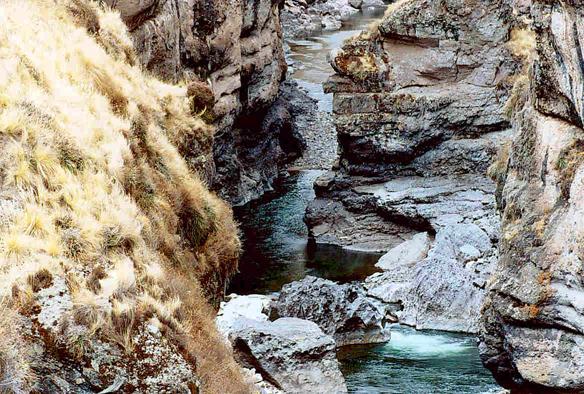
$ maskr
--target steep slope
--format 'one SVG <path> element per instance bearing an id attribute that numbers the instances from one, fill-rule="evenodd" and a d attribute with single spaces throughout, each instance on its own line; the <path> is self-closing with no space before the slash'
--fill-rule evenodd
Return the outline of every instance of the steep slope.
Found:
<path id="1" fill-rule="evenodd" d="M 18 392 L 95 392 L 99 391 L 190 392 L 201 386 L 205 392 L 247 392 L 235 362 L 216 332 L 213 321 L 214 313 L 206 299 L 217 300 L 237 265 L 239 243 L 230 208 L 209 191 L 195 173 L 205 171 L 212 154 L 213 130 L 194 115 L 198 98 L 205 90 L 159 82 L 142 71 L 125 27 L 118 15 L 86 0 L 4 0 L 0 6 L 0 203 L 0 291 L 1 303 L 0 342 L 0 389 Z"/>
<path id="2" fill-rule="evenodd" d="M 584 7 L 580 1 L 534 1 L 530 10 L 537 41 L 537 53 L 525 89 L 517 91 L 513 124 L 516 135 L 508 156 L 501 163 L 499 196 L 502 220 L 501 256 L 495 272 L 484 309 L 481 350 L 484 363 L 504 386 L 532 392 L 582 392 L 584 388 L 584 260 L 583 239 L 584 235 L 583 130 L 584 119 L 583 98 L 584 73 L 581 42 L 584 38 Z"/>
<path id="3" fill-rule="evenodd" d="M 138 2 L 133 0 L 105 0 L 105 3 L 119 10 L 129 29 L 139 55 L 139 63 L 166 81 L 193 80 L 212 89 L 214 98 L 207 107 L 205 116 L 218 126 L 214 146 L 214 165 L 209 167 L 207 178 L 214 190 L 233 204 L 242 204 L 258 197 L 270 188 L 278 173 L 278 164 L 286 162 L 288 146 L 280 143 L 280 136 L 289 133 L 287 108 L 272 108 L 286 71 L 280 22 L 281 0 L 151 0 Z"/>

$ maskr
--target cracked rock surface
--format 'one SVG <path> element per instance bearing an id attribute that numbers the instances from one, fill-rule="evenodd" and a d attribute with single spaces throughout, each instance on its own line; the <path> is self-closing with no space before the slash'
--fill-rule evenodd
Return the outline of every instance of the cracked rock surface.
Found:
<path id="1" fill-rule="evenodd" d="M 334 94 L 333 110 L 340 150 L 339 167 L 318 179 L 314 186 L 318 197 L 307 209 L 305 218 L 315 242 L 333 244 L 346 248 L 386 252 L 422 233 L 427 233 L 432 243 L 428 250 L 406 264 L 389 264 L 384 272 L 373 275 L 366 282 L 369 294 L 385 302 L 395 320 L 417 327 L 469 332 L 478 332 L 480 310 L 485 294 L 485 288 L 496 260 L 499 235 L 499 219 L 495 209 L 496 184 L 485 175 L 496 153 L 511 137 L 511 126 L 505 114 L 504 106 L 520 67 L 507 43 L 514 25 L 512 7 L 504 0 L 449 0 L 445 1 L 413 0 L 391 7 L 377 26 L 345 42 L 343 47 L 331 53 L 331 64 L 336 73 L 325 84 L 325 90 Z"/>

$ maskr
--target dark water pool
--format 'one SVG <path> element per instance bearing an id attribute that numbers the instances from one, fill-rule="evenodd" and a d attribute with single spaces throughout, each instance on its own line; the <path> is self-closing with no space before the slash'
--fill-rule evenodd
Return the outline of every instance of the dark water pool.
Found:
<path id="1" fill-rule="evenodd" d="M 363 279 L 376 271 L 374 265 L 381 255 L 376 254 L 348 251 L 335 246 L 309 245 L 307 241 L 308 232 L 303 220 L 304 212 L 309 201 L 314 199 L 313 182 L 323 171 L 309 170 L 289 175 L 277 184 L 278 192 L 259 201 L 253 202 L 236 210 L 236 215 L 242 231 L 243 244 L 243 253 L 240 260 L 240 274 L 235 277 L 231 284 L 229 291 L 239 294 L 278 292 L 284 284 L 301 279 L 307 275 L 313 275 L 343 282 Z"/>

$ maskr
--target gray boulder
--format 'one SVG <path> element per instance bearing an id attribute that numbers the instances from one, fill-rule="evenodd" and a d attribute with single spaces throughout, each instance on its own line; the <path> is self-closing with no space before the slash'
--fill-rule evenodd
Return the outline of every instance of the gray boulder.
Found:
<path id="1" fill-rule="evenodd" d="M 275 306 L 279 316 L 295 317 L 309 320 L 316 323 L 326 333 L 333 336 L 338 347 L 353 344 L 376 343 L 388 341 L 390 337 L 390 331 L 385 326 L 385 308 L 381 302 L 367 296 L 363 288 L 356 284 L 340 284 L 319 278 L 308 276 L 302 280 L 285 285 L 282 289 Z"/>
<path id="2" fill-rule="evenodd" d="M 315 323 L 295 318 L 281 318 L 273 322 L 240 318 L 238 326 L 230 333 L 230 338 L 236 357 L 244 367 L 253 368 L 269 383 L 279 389 L 291 393 L 346 393 L 347 389 L 344 378 L 339 368 L 339 364 L 336 358 L 335 343 L 332 337 L 324 333 Z"/>
<path id="3" fill-rule="evenodd" d="M 400 265 L 412 265 L 422 260 L 426 257 L 431 244 L 430 238 L 427 232 L 417 234 L 409 240 L 404 242 L 392 249 L 379 259 L 375 266 L 384 270 L 389 270 Z"/>
<path id="4" fill-rule="evenodd" d="M 370 276 L 364 283 L 369 295 L 387 303 L 388 312 L 402 323 L 421 329 L 437 329 L 449 331 L 478 332 L 480 311 L 485 293 L 485 285 L 493 268 L 497 256 L 491 240 L 485 231 L 475 224 L 467 223 L 448 224 L 438 230 L 435 241 L 426 258 L 401 265 L 398 260 L 386 265 L 387 271 Z"/>

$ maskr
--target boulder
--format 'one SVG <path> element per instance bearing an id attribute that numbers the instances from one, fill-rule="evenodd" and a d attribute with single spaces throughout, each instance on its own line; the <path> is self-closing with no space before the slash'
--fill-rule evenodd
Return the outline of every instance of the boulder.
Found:
<path id="1" fill-rule="evenodd" d="M 243 318 L 238 321 L 238 325 L 229 336 L 237 359 L 246 367 L 255 368 L 258 373 L 262 375 L 263 379 L 284 392 L 299 393 L 347 393 L 347 388 L 336 357 L 335 343 L 332 337 L 324 333 L 315 323 L 305 320 L 294 318 L 281 318 L 273 322 L 252 320 Z"/>
<path id="2" fill-rule="evenodd" d="M 323 30 L 337 30 L 341 28 L 342 24 L 341 20 L 334 16 L 330 15 L 325 15 L 322 19 L 321 23 L 322 25 Z"/>
<path id="3" fill-rule="evenodd" d="M 479 328 L 480 310 L 485 293 L 485 285 L 494 266 L 496 254 L 489 236 L 476 224 L 459 223 L 445 226 L 439 229 L 434 243 L 427 253 L 427 257 L 409 264 L 401 264 L 396 260 L 393 265 L 387 265 L 388 270 L 382 273 L 375 274 L 366 279 L 365 284 L 368 295 L 382 301 L 387 304 L 388 313 L 401 323 L 413 326 L 419 329 L 436 329 L 450 331 L 476 333 Z"/>
<path id="4" fill-rule="evenodd" d="M 392 249 L 380 258 L 376 265 L 376 267 L 383 269 L 385 271 L 390 270 L 399 265 L 405 265 L 410 266 L 422 260 L 426 257 L 431 244 L 431 240 L 427 232 L 414 235 L 411 239 L 400 244 Z"/>
<path id="5" fill-rule="evenodd" d="M 244 318 L 259 321 L 268 321 L 270 313 L 272 298 L 264 295 L 251 295 L 243 296 L 232 294 L 227 297 L 227 301 L 221 303 L 219 311 L 216 318 L 216 324 L 220 332 L 227 338 L 239 319 Z"/>
<path id="6" fill-rule="evenodd" d="M 385 307 L 378 301 L 367 296 L 362 286 L 355 284 L 340 284 L 324 279 L 308 276 L 302 280 L 284 285 L 274 306 L 279 316 L 302 318 L 316 323 L 325 333 L 334 337 L 337 346 L 384 342 L 390 340 L 390 331 L 385 326 Z"/>

